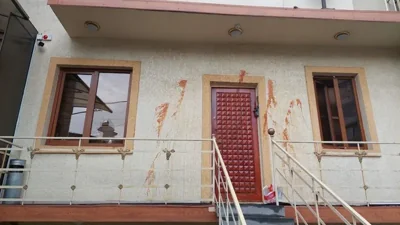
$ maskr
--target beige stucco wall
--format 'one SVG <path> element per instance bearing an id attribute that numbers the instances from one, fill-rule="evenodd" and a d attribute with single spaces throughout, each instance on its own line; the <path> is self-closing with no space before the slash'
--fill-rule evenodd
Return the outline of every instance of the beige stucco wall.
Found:
<path id="1" fill-rule="evenodd" d="M 176 43 L 147 43 L 129 40 L 70 39 L 50 8 L 46 4 L 46 0 L 19 0 L 22 5 L 39 31 L 52 34 L 54 39 L 41 49 L 35 48 L 16 132 L 16 136 L 31 136 L 35 134 L 50 57 L 73 57 L 103 59 L 141 61 L 141 73 L 136 128 L 136 137 L 157 138 L 155 107 L 169 102 L 169 109 L 161 133 L 161 138 L 186 138 L 201 139 L 202 74 L 230 74 L 239 78 L 240 71 L 244 70 L 251 76 L 265 76 L 265 81 L 273 84 L 277 106 L 271 109 L 271 122 L 268 126 L 274 126 L 277 131 L 276 139 L 282 139 L 282 130 L 288 127 L 290 140 L 312 140 L 312 135 L 304 66 L 365 67 L 379 141 L 400 141 L 397 133 L 400 122 L 398 118 L 400 111 L 400 87 L 398 54 L 393 50 L 290 46 L 257 46 L 235 45 L 230 46 Z M 82 155 L 79 160 L 79 175 L 75 177 L 76 160 L 74 155 L 36 155 L 31 168 L 48 170 L 52 172 L 32 172 L 29 178 L 29 188 L 26 194 L 27 198 L 55 199 L 67 201 L 71 198 L 70 186 L 75 182 L 77 187 L 73 198 L 84 201 L 109 201 L 118 199 L 120 193 L 117 187 L 122 181 L 128 188 L 121 199 L 128 201 L 183 201 L 198 202 L 200 198 L 201 143 L 151 143 L 137 142 L 134 154 L 126 157 L 123 175 L 121 155 Z M 321 162 L 322 173 L 320 173 L 318 161 L 314 154 L 313 145 L 295 144 L 292 152 L 301 162 L 348 201 L 358 203 L 366 202 L 358 157 L 324 157 Z M 364 159 L 365 180 L 368 187 L 367 200 L 375 202 L 395 201 L 400 202 L 400 180 L 398 163 L 400 150 L 397 146 L 381 146 L 382 157 Z M 179 153 L 173 156 L 169 165 L 163 154 L 154 161 L 157 169 L 155 185 L 160 187 L 147 194 L 146 177 L 158 152 L 167 147 L 176 149 Z M 301 104 L 294 107 L 290 124 L 285 127 L 284 119 L 292 100 L 299 100 Z M 181 91 L 177 83 L 182 80 L 188 80 L 182 104 L 178 107 Z M 163 169 L 171 167 L 176 170 L 168 175 Z M 163 187 L 166 182 L 172 185 L 167 193 Z M 100 172 L 88 172 L 93 169 L 111 170 Z M 263 162 L 263 166 L 271 167 L 269 162 Z M 176 118 L 171 116 L 177 110 Z"/>

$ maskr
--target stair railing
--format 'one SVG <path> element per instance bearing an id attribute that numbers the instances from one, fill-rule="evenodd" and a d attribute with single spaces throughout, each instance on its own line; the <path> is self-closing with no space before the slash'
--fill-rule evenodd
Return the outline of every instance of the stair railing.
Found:
<path id="1" fill-rule="evenodd" d="M 216 205 L 216 212 L 218 216 L 220 225 L 224 224 L 247 225 L 241 208 L 234 188 L 232 183 L 230 177 L 219 148 L 215 137 L 213 137 L 213 162 L 214 172 L 213 185 L 215 189 L 214 194 L 214 201 Z"/>
<path id="2" fill-rule="evenodd" d="M 326 225 L 320 214 L 320 205 L 326 206 L 347 225 L 363 224 L 364 225 L 371 225 L 367 220 L 335 193 L 330 188 L 307 169 L 286 150 L 279 144 L 273 138 L 275 130 L 271 128 L 267 131 L 270 136 L 270 142 L 272 158 L 271 160 L 273 169 L 273 180 L 274 188 L 276 195 L 276 204 L 279 205 L 280 200 L 288 202 L 294 210 L 296 225 L 303 224 L 308 225 L 298 205 L 298 200 L 300 200 L 302 205 L 305 205 L 306 207 L 316 219 L 318 225 Z M 311 195 L 303 191 L 296 188 L 296 180 L 300 180 L 307 187 L 311 190 Z M 287 186 L 287 191 L 283 191 L 282 187 L 278 188 L 280 181 L 283 181 Z M 276 158 L 278 158 L 282 164 L 282 167 L 287 167 L 287 169 L 278 169 Z M 334 206 L 326 197 L 327 194 L 337 201 Z M 351 223 L 348 219 L 348 216 L 343 215 L 343 211 L 351 217 Z M 337 206 L 340 206 L 343 210 L 339 210 Z M 283 199 L 279 199 L 281 195 Z"/>
<path id="3" fill-rule="evenodd" d="M 400 4 L 399 0 L 382 0 L 385 2 L 386 10 L 387 11 L 400 11 Z"/>

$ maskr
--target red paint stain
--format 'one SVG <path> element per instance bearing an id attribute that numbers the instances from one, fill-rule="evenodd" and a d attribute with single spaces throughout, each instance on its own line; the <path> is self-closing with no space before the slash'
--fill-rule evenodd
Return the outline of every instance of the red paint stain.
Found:
<path id="1" fill-rule="evenodd" d="M 146 192 L 147 196 L 149 195 L 150 191 L 150 189 L 154 183 L 156 177 L 154 169 L 155 171 L 155 162 L 160 155 L 161 155 L 161 151 L 156 154 L 155 158 L 154 158 L 149 170 L 148 170 L 146 178 L 144 184 L 145 182 L 146 188 L 147 186 L 147 190 Z"/>
<path id="2" fill-rule="evenodd" d="M 285 141 L 289 141 L 289 137 L 288 130 L 289 129 L 285 128 L 282 133 L 282 139 Z M 286 149 L 288 145 L 288 142 L 284 142 L 283 145 Z"/>
<path id="3" fill-rule="evenodd" d="M 288 116 L 286 116 L 285 119 L 285 126 L 288 126 L 290 123 Z"/>
<path id="4" fill-rule="evenodd" d="M 287 117 L 291 116 L 292 112 L 292 110 L 290 109 L 288 109 L 286 116 Z"/>
<path id="5" fill-rule="evenodd" d="M 301 110 L 302 112 L 302 103 L 300 99 L 296 99 L 296 104 Z"/>
<path id="6" fill-rule="evenodd" d="M 276 107 L 277 103 L 274 93 L 274 86 L 273 81 L 269 79 L 268 82 L 268 95 L 267 104 L 267 108 Z"/>
<path id="7" fill-rule="evenodd" d="M 159 138 L 161 133 L 161 132 L 164 122 L 165 119 L 168 111 L 169 103 L 163 103 L 155 108 L 155 113 L 157 120 L 157 134 Z"/>
<path id="8" fill-rule="evenodd" d="M 289 107 L 285 117 L 284 124 L 284 129 L 282 133 L 282 136 L 283 140 L 288 141 L 290 141 L 290 137 L 288 129 L 291 125 L 292 127 L 291 120 L 292 122 L 291 117 L 294 112 L 294 107 L 297 106 L 301 111 L 302 113 L 302 103 L 299 98 L 294 100 L 290 101 Z M 287 149 L 288 147 L 295 155 L 293 144 L 289 143 L 284 143 L 284 147 Z"/>
<path id="9" fill-rule="evenodd" d="M 245 70 L 240 70 L 239 77 L 239 83 L 242 83 L 244 79 L 244 78 L 247 73 Z"/>
<path id="10" fill-rule="evenodd" d="M 292 108 L 294 107 L 295 101 L 293 99 L 290 103 L 289 108 L 293 109 Z"/>
<path id="11" fill-rule="evenodd" d="M 184 98 L 186 86 L 187 84 L 187 80 L 180 80 L 178 83 L 179 88 L 181 89 L 180 96 L 179 100 L 178 101 L 176 109 L 172 116 L 173 117 L 175 117 L 179 110 L 181 105 Z"/>
<path id="12" fill-rule="evenodd" d="M 269 112 L 271 108 L 275 108 L 277 106 L 277 102 L 276 98 L 274 94 L 274 85 L 273 81 L 269 79 L 267 84 L 268 86 L 268 97 L 267 102 L 266 111 L 264 115 L 263 133 L 265 135 L 267 134 L 268 124 L 268 117 L 270 113 L 271 112 Z"/>
<path id="13" fill-rule="evenodd" d="M 268 126 L 268 107 L 267 110 L 264 114 L 264 119 L 263 130 L 263 134 L 266 135 L 266 130 Z"/>

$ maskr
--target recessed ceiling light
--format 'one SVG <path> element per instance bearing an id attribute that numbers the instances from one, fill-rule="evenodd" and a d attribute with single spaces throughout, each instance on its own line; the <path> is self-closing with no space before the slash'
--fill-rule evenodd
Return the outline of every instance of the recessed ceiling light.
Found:
<path id="1" fill-rule="evenodd" d="M 339 32 L 334 35 L 334 39 L 337 40 L 341 41 L 346 40 L 350 37 L 350 32 L 346 31 L 343 31 Z"/>
<path id="2" fill-rule="evenodd" d="M 100 25 L 98 23 L 91 21 L 86 21 L 84 24 L 85 28 L 90 31 L 93 32 L 99 31 L 100 29 Z"/>
<path id="3" fill-rule="evenodd" d="M 232 37 L 236 37 L 240 36 L 243 32 L 243 30 L 240 25 L 241 24 L 236 24 L 234 27 L 229 29 L 228 34 Z"/>

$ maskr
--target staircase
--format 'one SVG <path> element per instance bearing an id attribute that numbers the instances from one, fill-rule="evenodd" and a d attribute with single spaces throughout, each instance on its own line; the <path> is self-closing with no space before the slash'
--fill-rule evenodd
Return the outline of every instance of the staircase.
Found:
<path id="1" fill-rule="evenodd" d="M 288 225 L 301 224 L 308 224 L 301 212 L 298 209 L 297 205 L 304 205 L 316 219 L 318 224 L 325 224 L 319 213 L 319 207 L 327 207 L 343 221 L 347 225 L 355 224 L 372 225 L 366 219 L 357 212 L 347 203 L 335 193 L 330 188 L 307 169 L 282 146 L 272 138 L 276 131 L 271 128 L 267 131 L 270 136 L 272 175 L 272 181 L 275 193 L 280 193 L 276 198 L 278 205 L 246 204 L 241 204 L 238 199 L 227 169 L 215 138 L 213 136 L 213 169 L 215 172 L 213 179 L 213 187 L 215 188 L 214 201 L 219 225 L 227 224 L 242 225 Z M 279 205 L 279 201 L 289 203 L 294 210 L 295 214 L 295 218 L 291 219 L 285 218 L 285 212 L 284 207 Z M 297 187 L 299 181 L 303 182 L 302 185 L 309 188 L 306 192 L 300 191 Z M 346 211 L 346 216 L 337 210 L 337 206 Z M 285 184 L 286 190 L 278 192 L 278 187 L 282 187 Z M 278 163 L 286 166 L 281 168 L 277 167 Z M 287 143 L 287 140 L 281 140 L 280 143 Z M 327 196 L 334 199 L 329 201 Z"/>
<path id="2" fill-rule="evenodd" d="M 240 204 L 247 225 L 294 225 L 294 220 L 292 219 L 285 218 L 285 213 L 284 206 L 269 205 L 259 204 Z M 232 218 L 238 218 L 237 212 L 234 206 L 232 204 L 232 209 L 234 216 L 230 215 L 228 217 L 229 224 L 235 224 Z M 222 219 L 222 224 L 227 224 L 227 218 L 224 214 L 223 210 L 221 210 L 221 217 L 218 219 Z M 219 211 L 217 210 L 217 216 Z"/>

